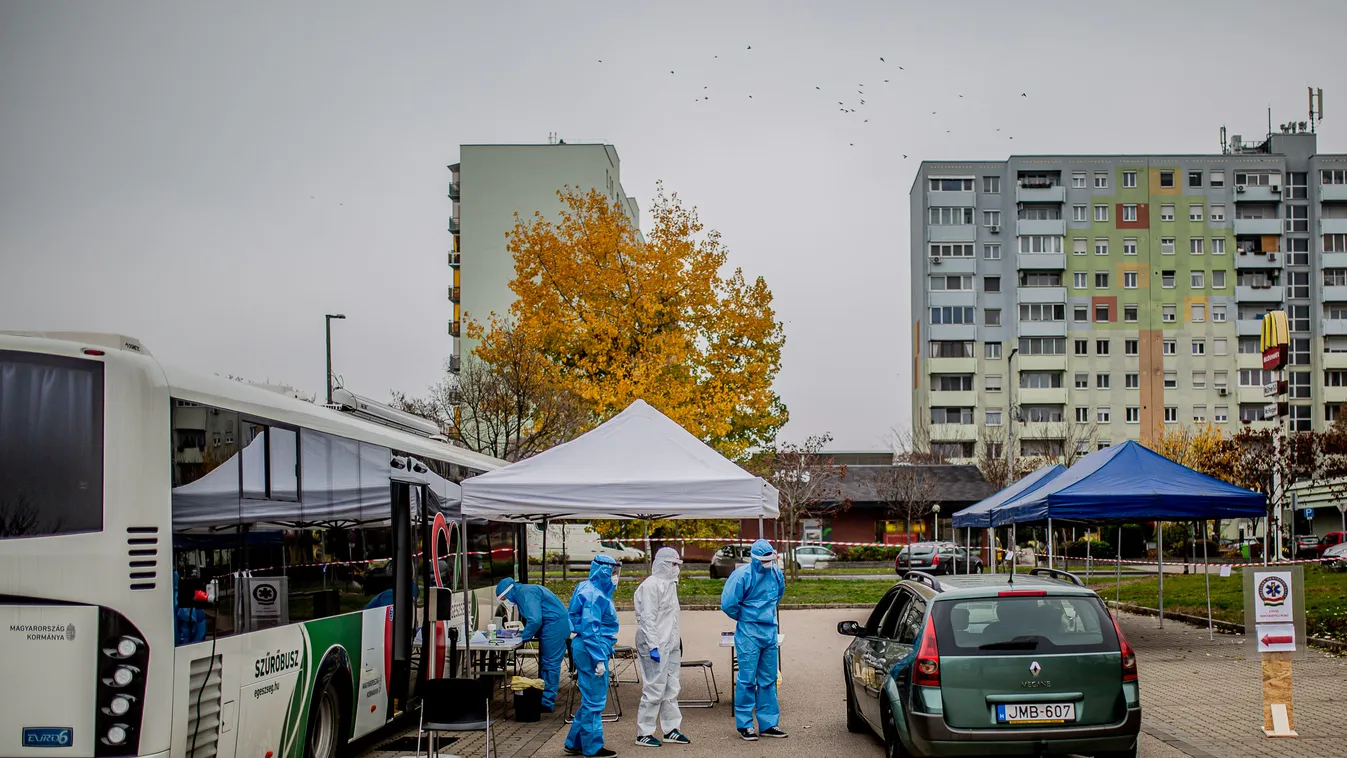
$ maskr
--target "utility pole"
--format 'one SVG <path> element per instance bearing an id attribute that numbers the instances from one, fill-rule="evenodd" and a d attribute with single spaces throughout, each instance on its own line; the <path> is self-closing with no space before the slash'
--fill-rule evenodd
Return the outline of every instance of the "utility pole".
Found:
<path id="1" fill-rule="evenodd" d="M 333 401 L 333 379 L 331 345 L 331 321 L 335 319 L 343 320 L 346 318 L 344 314 L 325 314 L 326 358 L 326 377 L 325 381 L 326 389 L 326 405 L 332 405 Z"/>

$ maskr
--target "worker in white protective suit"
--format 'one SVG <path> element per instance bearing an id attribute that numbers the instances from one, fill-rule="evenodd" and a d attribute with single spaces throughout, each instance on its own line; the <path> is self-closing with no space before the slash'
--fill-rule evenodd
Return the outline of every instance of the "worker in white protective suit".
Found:
<path id="1" fill-rule="evenodd" d="M 689 744 L 689 739 L 680 732 L 682 718 L 679 706 L 681 647 L 679 616 L 678 583 L 682 559 L 674 548 L 664 547 L 657 552 L 652 562 L 650 575 L 635 590 L 634 601 L 637 627 L 635 641 L 643 682 L 642 695 L 637 714 L 637 745 L 658 747 L 663 744 L 657 736 L 657 720 L 663 731 L 663 742 Z"/>

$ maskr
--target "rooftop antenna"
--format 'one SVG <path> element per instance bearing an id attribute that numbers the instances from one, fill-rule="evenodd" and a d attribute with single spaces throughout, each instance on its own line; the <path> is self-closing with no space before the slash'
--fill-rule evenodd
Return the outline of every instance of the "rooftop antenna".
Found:
<path id="1" fill-rule="evenodd" d="M 1323 119 L 1323 92 L 1322 88 L 1308 87 L 1309 105 L 1309 126 L 1312 133 L 1317 133 L 1317 121 Z"/>
<path id="2" fill-rule="evenodd" d="M 1272 122 L 1271 109 L 1269 104 L 1267 111 L 1267 124 L 1268 122 L 1267 133 L 1270 138 L 1272 134 Z"/>
<path id="3" fill-rule="evenodd" d="M 1229 152 L 1227 145 L 1227 131 L 1226 126 L 1220 126 L 1220 137 L 1222 153 L 1225 154 Z"/>

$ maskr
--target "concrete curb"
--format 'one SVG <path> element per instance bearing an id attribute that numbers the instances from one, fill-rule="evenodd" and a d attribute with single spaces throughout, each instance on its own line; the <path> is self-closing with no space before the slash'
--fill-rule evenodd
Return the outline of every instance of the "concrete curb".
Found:
<path id="1" fill-rule="evenodd" d="M 1347 654 L 1347 642 L 1315 637 L 1309 637 L 1309 645 L 1340 655 Z M 1139 615 L 1159 616 L 1159 609 L 1112 601 L 1105 601 L 1109 607 Z M 1169 611 L 1165 611 L 1163 617 L 1196 626 L 1206 626 L 1207 618 Z M 1220 620 L 1212 619 L 1212 626 L 1215 630 L 1228 634 L 1245 634 L 1245 625 Z"/>

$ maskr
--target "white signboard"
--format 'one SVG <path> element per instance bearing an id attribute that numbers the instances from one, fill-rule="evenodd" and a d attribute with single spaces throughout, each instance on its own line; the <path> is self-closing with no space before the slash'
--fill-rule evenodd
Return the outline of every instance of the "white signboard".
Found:
<path id="1" fill-rule="evenodd" d="M 1232 572 L 1232 566 L 1228 564 L 1221 566 L 1219 575 L 1222 577 L 1230 577 Z"/>
<path id="2" fill-rule="evenodd" d="M 1267 624 L 1291 624 L 1293 620 L 1293 598 L 1291 590 L 1291 571 L 1267 571 L 1261 570 L 1254 572 L 1255 623 L 1260 626 Z"/>
<path id="3" fill-rule="evenodd" d="M 1295 625 L 1291 623 L 1283 624 L 1257 624 L 1255 628 L 1259 653 L 1280 652 L 1292 652 L 1296 651 Z"/>

